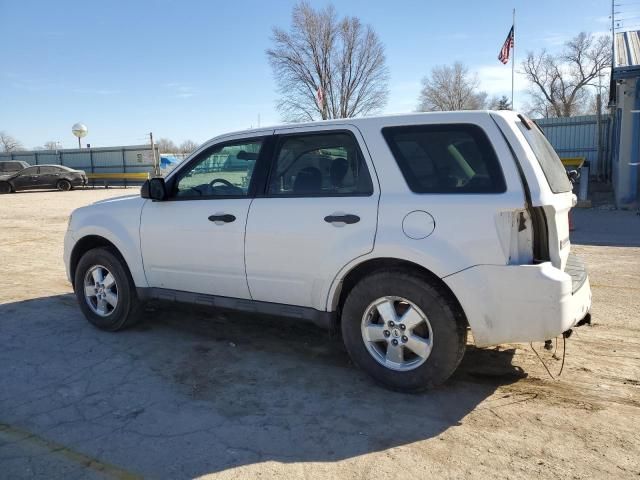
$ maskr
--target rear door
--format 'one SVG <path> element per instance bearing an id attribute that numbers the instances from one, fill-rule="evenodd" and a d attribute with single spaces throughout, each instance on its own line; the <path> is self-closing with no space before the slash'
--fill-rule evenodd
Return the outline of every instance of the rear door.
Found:
<path id="1" fill-rule="evenodd" d="M 569 212 L 573 206 L 575 198 L 572 192 L 572 185 L 568 178 L 566 171 L 559 157 L 540 129 L 534 124 L 527 124 L 526 120 L 518 122 L 518 127 L 524 136 L 533 152 L 551 192 L 553 200 L 544 206 L 548 225 L 550 242 L 549 251 L 552 263 L 555 259 L 556 266 L 564 270 L 570 251 Z"/>
<path id="2" fill-rule="evenodd" d="M 350 126 L 333 127 L 282 128 L 275 132 L 277 136 L 269 175 L 264 192 L 252 201 L 247 222 L 245 253 L 248 285 L 253 299 L 277 303 L 324 309 L 326 302 L 326 293 L 337 272 L 353 259 L 372 251 L 376 232 L 379 189 L 373 168 L 362 138 L 358 130 Z"/>
<path id="3" fill-rule="evenodd" d="M 525 116 L 509 113 L 493 115 L 515 152 L 527 182 L 531 197 L 532 206 L 542 209 L 546 218 L 549 254 L 550 260 L 555 267 L 564 270 L 570 252 L 569 211 L 573 206 L 576 198 L 572 191 L 572 186 L 565 169 L 559 157 L 538 126 Z"/>
<path id="4" fill-rule="evenodd" d="M 60 177 L 62 170 L 57 167 L 53 166 L 41 166 L 38 181 L 39 186 L 43 188 L 51 188 L 55 187 Z"/>

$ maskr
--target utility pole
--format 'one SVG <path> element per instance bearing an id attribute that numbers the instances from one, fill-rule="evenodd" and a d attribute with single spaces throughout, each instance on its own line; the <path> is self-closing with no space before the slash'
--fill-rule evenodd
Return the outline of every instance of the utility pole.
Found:
<path id="1" fill-rule="evenodd" d="M 149 134 L 152 153 L 153 159 L 153 168 L 154 176 L 160 176 L 158 160 L 156 154 L 154 142 L 153 138 L 153 134 L 151 131 Z"/>
<path id="2" fill-rule="evenodd" d="M 611 0 L 611 25 L 612 43 L 611 52 L 612 70 L 615 66 L 615 0 Z"/>

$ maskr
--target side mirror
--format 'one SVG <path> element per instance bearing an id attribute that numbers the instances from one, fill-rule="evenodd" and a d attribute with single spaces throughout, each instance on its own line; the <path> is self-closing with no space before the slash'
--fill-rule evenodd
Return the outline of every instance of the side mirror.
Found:
<path id="1" fill-rule="evenodd" d="M 166 189 L 165 182 L 163 178 L 151 178 L 143 183 L 141 190 L 141 198 L 151 199 L 155 201 L 161 201 L 166 199 L 167 194 Z"/>

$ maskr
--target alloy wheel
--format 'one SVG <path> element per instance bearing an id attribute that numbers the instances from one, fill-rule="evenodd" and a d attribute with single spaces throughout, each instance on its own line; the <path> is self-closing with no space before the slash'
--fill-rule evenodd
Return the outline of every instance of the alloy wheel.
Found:
<path id="1" fill-rule="evenodd" d="M 118 290 L 115 278 L 111 272 L 105 267 L 101 265 L 95 265 L 87 271 L 84 280 L 84 293 L 85 299 L 91 310 L 96 314 L 102 317 L 106 317 L 112 314 L 116 307 L 118 302 Z"/>
<path id="2" fill-rule="evenodd" d="M 401 297 L 391 296 L 385 296 L 374 301 L 367 307 L 362 318 L 361 327 L 362 338 L 368 351 L 377 362 L 387 368 L 398 371 L 408 371 L 419 367 L 428 359 L 433 347 L 433 332 L 427 317 L 422 310 L 409 300 Z"/>

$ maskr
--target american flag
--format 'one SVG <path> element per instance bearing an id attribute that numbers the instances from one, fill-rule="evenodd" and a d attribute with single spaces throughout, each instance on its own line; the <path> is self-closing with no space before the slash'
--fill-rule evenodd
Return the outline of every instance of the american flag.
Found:
<path id="1" fill-rule="evenodd" d="M 504 43 L 501 49 L 498 57 L 499 61 L 503 63 L 503 64 L 507 64 L 509 60 L 511 50 L 514 46 L 514 27 L 512 26 Z"/>

